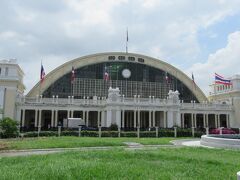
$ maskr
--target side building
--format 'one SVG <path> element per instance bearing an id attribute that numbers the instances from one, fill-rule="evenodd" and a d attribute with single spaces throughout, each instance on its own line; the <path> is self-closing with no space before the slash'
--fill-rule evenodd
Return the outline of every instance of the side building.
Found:
<path id="1" fill-rule="evenodd" d="M 15 60 L 1 60 L 0 63 L 0 120 L 4 117 L 16 118 L 17 117 L 16 100 L 17 99 L 22 97 L 24 92 L 25 86 L 24 88 L 23 82 L 23 78 L 24 74 L 22 70 Z"/>
<path id="2" fill-rule="evenodd" d="M 204 94 L 199 87 L 194 85 L 191 79 L 178 69 L 167 63 L 161 60 L 138 54 L 115 52 L 110 53 L 102 53 L 81 57 L 70 61 L 58 67 L 48 74 L 42 84 L 38 83 L 34 86 L 26 96 L 16 98 L 16 112 L 15 117 L 21 124 L 22 128 L 30 130 L 40 127 L 43 128 L 56 127 L 60 124 L 63 124 L 63 120 L 67 118 L 82 118 L 87 126 L 96 127 L 108 127 L 112 124 L 116 124 L 123 129 L 146 128 L 156 127 L 169 128 L 176 126 L 184 128 L 188 128 L 192 127 L 199 128 L 210 127 L 208 128 L 223 127 L 240 127 L 240 123 L 239 116 L 236 112 L 240 106 L 229 103 L 225 103 L 209 100 Z M 72 73 L 72 68 L 75 68 L 74 81 L 71 81 Z M 105 78 L 106 73 L 108 78 Z"/>

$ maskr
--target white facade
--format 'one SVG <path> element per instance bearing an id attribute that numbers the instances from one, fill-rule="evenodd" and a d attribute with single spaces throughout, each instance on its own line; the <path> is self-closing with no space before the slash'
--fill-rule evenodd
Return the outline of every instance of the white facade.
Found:
<path id="1" fill-rule="evenodd" d="M 4 60 L 0 61 L 0 118 L 7 117 L 9 117 L 14 118 L 16 114 L 15 102 L 18 97 L 22 96 L 24 91 L 23 78 L 24 73 L 23 72 L 17 63 L 16 60 Z"/>
<path id="2" fill-rule="evenodd" d="M 2 108 L 2 116 L 8 116 L 14 118 L 19 121 L 22 127 L 28 129 L 33 129 L 39 127 L 45 128 L 52 127 L 56 127 L 60 124 L 63 125 L 63 119 L 70 118 L 82 118 L 87 126 L 98 127 L 108 127 L 115 123 L 119 127 L 126 129 L 137 128 L 149 128 L 154 127 L 171 128 L 174 126 L 185 128 L 189 128 L 193 127 L 198 128 L 211 127 L 209 128 L 226 127 L 240 128 L 240 112 L 238 111 L 240 106 L 240 80 L 239 76 L 232 77 L 233 86 L 229 87 L 218 87 L 214 86 L 214 90 L 208 101 L 206 97 L 198 87 L 195 88 L 194 93 L 200 103 L 193 102 L 187 103 L 180 100 L 178 91 L 169 91 L 167 99 L 160 99 L 150 95 L 149 98 L 141 98 L 138 94 L 128 98 L 123 96 L 118 88 L 109 88 L 107 97 L 93 97 L 92 99 L 85 97 L 82 99 L 76 99 L 72 96 L 65 98 L 59 98 L 56 94 L 51 98 L 44 98 L 39 94 L 39 83 L 31 90 L 27 96 L 22 96 L 24 88 L 22 83 L 23 73 L 19 66 L 15 62 L 9 61 L 4 61 L 0 63 L 1 67 L 0 77 L 0 105 Z M 120 53 L 104 53 L 76 59 L 57 68 L 46 76 L 45 82 L 42 87 L 42 91 L 46 90 L 49 86 L 65 74 L 69 73 L 73 65 L 77 68 L 96 63 L 105 62 L 109 55 L 117 55 Z M 177 78 L 183 82 L 190 90 L 192 86 L 192 81 L 182 72 L 170 65 L 159 60 L 148 57 L 134 54 L 130 56 L 145 57 L 145 65 L 167 70 L 169 74 L 176 74 Z M 125 55 L 123 52 L 119 54 Z"/>

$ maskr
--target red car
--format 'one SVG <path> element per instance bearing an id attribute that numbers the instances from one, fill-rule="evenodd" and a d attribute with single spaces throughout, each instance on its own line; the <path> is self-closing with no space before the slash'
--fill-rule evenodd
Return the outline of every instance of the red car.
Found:
<path id="1" fill-rule="evenodd" d="M 227 128 L 222 128 L 222 133 L 223 134 L 236 134 L 236 132 L 231 129 Z M 221 128 L 218 128 L 210 130 L 209 134 L 220 134 L 220 130 Z"/>

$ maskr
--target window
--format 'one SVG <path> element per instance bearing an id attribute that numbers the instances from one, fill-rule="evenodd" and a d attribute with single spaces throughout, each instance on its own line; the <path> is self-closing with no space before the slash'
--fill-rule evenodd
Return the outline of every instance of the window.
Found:
<path id="1" fill-rule="evenodd" d="M 125 60 L 125 56 L 118 56 L 118 60 Z"/>
<path id="2" fill-rule="evenodd" d="M 138 58 L 138 62 L 144 63 L 144 59 L 142 58 Z"/>
<path id="3" fill-rule="evenodd" d="M 8 76 L 8 72 L 9 68 L 7 67 L 6 66 L 5 72 L 5 76 Z"/>
<path id="4" fill-rule="evenodd" d="M 110 56 L 109 55 L 108 60 L 115 60 L 115 56 Z"/>
<path id="5" fill-rule="evenodd" d="M 128 57 L 128 60 L 131 61 L 135 61 L 135 57 Z"/>

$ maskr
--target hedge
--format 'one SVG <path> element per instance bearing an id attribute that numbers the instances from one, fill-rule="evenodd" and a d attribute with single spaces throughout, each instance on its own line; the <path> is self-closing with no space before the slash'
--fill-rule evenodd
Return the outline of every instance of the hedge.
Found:
<path id="1" fill-rule="evenodd" d="M 174 130 L 172 129 L 159 129 L 158 133 L 158 137 L 174 137 Z M 181 128 L 177 129 L 177 137 L 192 137 L 192 130 L 190 129 L 179 129 Z M 81 136 L 86 137 L 97 137 L 99 136 L 99 132 L 97 131 L 88 131 L 84 130 L 82 131 L 81 132 Z M 101 131 L 101 137 L 118 137 L 118 131 Z M 137 131 L 121 131 L 121 137 L 137 137 Z M 140 131 L 140 137 L 156 137 L 156 131 Z M 79 136 L 79 132 L 77 131 L 63 130 L 65 131 L 61 131 L 61 136 Z M 39 134 L 39 136 L 58 136 L 58 131 L 41 131 Z M 38 137 L 38 132 L 36 131 L 31 131 L 33 132 L 29 132 L 23 133 L 24 138 L 25 137 Z M 204 132 L 195 130 L 195 137 L 201 137 L 204 133 Z"/>

